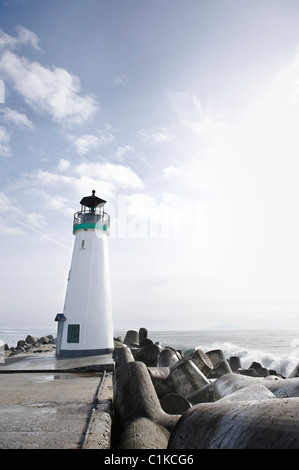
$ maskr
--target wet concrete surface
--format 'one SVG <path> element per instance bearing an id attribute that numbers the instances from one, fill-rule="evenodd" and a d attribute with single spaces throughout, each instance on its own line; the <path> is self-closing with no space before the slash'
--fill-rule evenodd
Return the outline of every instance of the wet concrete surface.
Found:
<path id="1" fill-rule="evenodd" d="M 104 411 L 102 404 L 112 403 L 112 374 L 109 369 L 113 369 L 113 361 L 101 357 L 95 358 L 65 359 L 59 363 L 58 368 L 55 355 L 45 353 L 34 357 L 20 357 L 13 361 L 6 361 L 0 368 L 0 449 L 78 449 L 91 411 L 94 407 L 96 394 L 99 393 L 97 401 L 99 411 L 95 412 L 86 444 L 86 448 L 109 448 L 111 429 L 107 407 Z M 99 366 L 99 370 L 88 369 L 95 364 Z M 108 368 L 108 372 L 102 372 L 105 368 L 105 361 Z M 105 378 L 99 390 L 103 374 Z"/>
<path id="2" fill-rule="evenodd" d="M 111 355 L 94 356 L 90 356 L 74 358 L 63 358 L 55 355 L 55 350 L 50 352 L 29 354 L 19 354 L 15 356 L 6 357 L 4 361 L 0 365 L 0 373 L 24 371 L 30 372 L 39 371 L 51 372 L 52 371 L 85 371 L 89 370 L 98 371 L 113 371 L 115 366 Z"/>

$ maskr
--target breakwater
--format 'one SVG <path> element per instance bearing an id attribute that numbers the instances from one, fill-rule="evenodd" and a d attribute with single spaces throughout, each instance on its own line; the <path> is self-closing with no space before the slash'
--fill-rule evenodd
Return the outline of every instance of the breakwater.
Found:
<path id="1" fill-rule="evenodd" d="M 51 334 L 38 337 L 28 334 L 25 339 L 18 339 L 16 346 L 10 346 L 7 342 L 3 346 L 4 353 L 6 357 L 15 356 L 13 355 L 24 353 L 34 353 L 45 352 L 53 350 L 56 346 L 55 339 Z"/>
<path id="2" fill-rule="evenodd" d="M 258 362 L 253 362 L 246 370 L 242 366 L 240 358 L 235 356 L 225 357 L 221 350 L 203 351 L 199 348 L 185 355 L 180 351 L 159 343 L 152 342 L 145 327 L 137 331 L 129 330 L 124 337 L 115 338 L 114 358 L 116 367 L 113 377 L 113 396 L 115 415 L 115 428 L 118 434 L 117 445 L 119 449 L 290 449 L 299 448 L 299 369 L 297 365 L 287 378 L 275 370 L 268 369 Z"/>
<path id="3" fill-rule="evenodd" d="M 299 448 L 299 416 L 299 368 L 297 364 L 289 374 L 282 374 L 280 370 L 271 369 L 256 361 L 252 361 L 249 367 L 243 368 L 241 358 L 235 355 L 231 356 L 219 349 L 204 350 L 197 348 L 184 353 L 180 350 L 151 340 L 145 327 L 137 331 L 129 330 L 124 337 L 114 338 L 114 370 L 111 375 L 112 396 L 104 397 L 104 402 L 111 403 L 111 412 L 103 414 L 109 417 L 110 430 L 106 431 L 110 435 L 111 449 L 290 449 Z M 28 352 L 30 357 L 35 352 L 49 352 L 55 348 L 55 339 L 49 335 L 38 338 L 27 334 L 26 339 L 18 341 L 16 349 L 6 347 L 6 355 L 26 358 Z M 99 415 L 95 406 L 93 418 L 97 416 L 97 424 L 92 431 L 91 436 L 99 443 Z M 81 391 L 78 386 L 73 391 L 74 397 Z M 88 370 L 92 375 L 92 369 L 89 364 Z M 82 385 L 86 378 L 82 377 Z"/>

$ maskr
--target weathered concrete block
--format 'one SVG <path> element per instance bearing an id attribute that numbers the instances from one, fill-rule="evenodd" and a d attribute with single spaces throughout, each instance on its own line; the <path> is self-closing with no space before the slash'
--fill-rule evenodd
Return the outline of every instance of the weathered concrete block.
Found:
<path id="1" fill-rule="evenodd" d="M 269 375 L 269 371 L 265 368 L 259 363 L 254 361 L 249 367 L 250 369 L 254 369 L 257 373 L 260 376 L 265 377 Z"/>
<path id="2" fill-rule="evenodd" d="M 214 384 L 214 400 L 218 400 L 229 395 L 239 389 L 252 385 L 259 382 L 264 379 L 240 375 L 236 373 L 228 373 L 223 375 L 216 380 Z"/>
<path id="3" fill-rule="evenodd" d="M 145 363 L 148 367 L 152 367 L 157 366 L 157 363 L 158 357 L 160 353 L 160 348 L 156 345 L 151 342 L 146 342 L 146 344 L 142 347 L 133 351 L 133 355 L 136 361 L 140 361 Z"/>
<path id="4" fill-rule="evenodd" d="M 137 331 L 133 330 L 128 330 L 126 333 L 124 341 L 125 344 L 129 346 L 133 344 L 139 346 L 139 336 Z"/>
<path id="5" fill-rule="evenodd" d="M 40 337 L 38 341 L 42 344 L 49 344 L 51 342 L 49 338 L 47 336 L 44 336 Z"/>
<path id="6" fill-rule="evenodd" d="M 219 400 L 219 399 L 229 395 L 235 391 L 254 384 L 261 384 L 274 394 L 278 398 L 299 397 L 299 378 L 287 379 L 282 379 L 272 376 L 264 377 L 266 378 L 244 376 L 233 373 L 231 374 L 226 374 L 219 378 L 214 384 L 214 396 L 215 400 Z"/>
<path id="7" fill-rule="evenodd" d="M 214 382 L 211 382 L 199 390 L 197 390 L 186 396 L 187 400 L 193 405 L 195 405 L 201 403 L 214 402 Z"/>
<path id="8" fill-rule="evenodd" d="M 233 356 L 229 358 L 229 364 L 233 372 L 237 372 L 239 370 L 237 369 L 242 369 L 242 367 L 240 357 L 236 356 Z"/>
<path id="9" fill-rule="evenodd" d="M 289 379 L 283 379 L 268 381 L 270 380 L 265 380 L 265 384 L 270 391 L 278 398 L 299 397 L 299 378 L 293 378 Z"/>
<path id="10" fill-rule="evenodd" d="M 134 361 L 134 358 L 132 352 L 130 348 L 123 345 L 123 347 L 120 347 L 114 348 L 113 355 L 113 357 L 115 361 L 116 367 L 117 367 L 125 363 Z"/>
<path id="11" fill-rule="evenodd" d="M 180 394 L 176 393 L 171 393 L 164 396 L 163 397 L 160 401 L 161 406 L 164 411 L 169 414 L 175 414 L 173 415 L 183 414 L 186 410 L 190 408 L 191 406 L 190 402 L 185 397 Z"/>
<path id="12" fill-rule="evenodd" d="M 209 381 L 193 362 L 194 361 L 188 360 L 189 361 L 178 362 L 171 370 L 170 375 L 173 385 L 175 392 L 179 393 L 184 396 L 186 396 L 202 388 L 206 385 L 210 383 Z"/>
<path id="13" fill-rule="evenodd" d="M 27 335 L 26 340 L 25 338 L 25 342 L 29 344 L 34 343 L 38 341 L 38 338 L 35 337 L 31 335 Z"/>
<path id="14" fill-rule="evenodd" d="M 200 349 L 196 349 L 194 352 L 188 355 L 183 357 L 180 362 L 191 360 L 206 377 L 207 377 L 212 374 L 214 367 L 213 363 L 209 357 L 206 353 Z"/>
<path id="15" fill-rule="evenodd" d="M 172 381 L 168 379 L 170 373 L 170 369 L 167 367 L 148 367 L 149 374 L 151 378 L 153 384 L 158 397 L 161 398 L 165 395 L 174 392 Z"/>
<path id="16" fill-rule="evenodd" d="M 248 402 L 245 407 L 243 402 L 219 402 L 207 404 L 200 404 L 192 407 L 182 415 L 170 437 L 168 447 L 170 449 L 298 449 L 299 437 L 299 397 L 284 399 L 268 399 L 255 402 Z"/>
<path id="17" fill-rule="evenodd" d="M 251 401 L 255 401 L 269 399 L 274 399 L 275 395 L 267 388 L 261 383 L 256 383 L 242 388 L 218 400 L 218 402 L 239 402 L 241 401 L 246 403 Z"/>
<path id="18" fill-rule="evenodd" d="M 157 367 L 171 367 L 175 364 L 180 360 L 180 358 L 174 349 L 166 347 L 160 352 L 158 357 L 157 360 Z"/>
<path id="19" fill-rule="evenodd" d="M 113 376 L 114 403 L 117 421 L 123 430 L 131 422 L 143 417 L 155 422 L 168 430 L 172 430 L 180 415 L 169 415 L 162 410 L 158 397 L 146 366 L 143 362 L 137 361 L 125 363 L 116 369 Z"/>
<path id="20" fill-rule="evenodd" d="M 140 328 L 139 331 L 139 343 L 141 347 L 144 345 L 148 337 L 148 330 L 145 328 Z"/>
<path id="21" fill-rule="evenodd" d="M 299 363 L 298 363 L 289 374 L 287 377 L 288 378 L 292 378 L 299 377 Z"/>
<path id="22" fill-rule="evenodd" d="M 232 372 L 232 370 L 227 360 L 224 355 L 223 351 L 219 349 L 215 350 L 213 350 L 206 352 L 206 354 L 209 358 L 211 361 L 213 365 L 213 369 L 208 373 L 207 374 L 207 378 L 217 378 L 223 375 L 224 374 Z"/>
<path id="23" fill-rule="evenodd" d="M 141 417 L 129 423 L 122 432 L 118 444 L 118 449 L 166 449 L 167 447 L 170 434 L 165 428 L 145 417 Z"/>

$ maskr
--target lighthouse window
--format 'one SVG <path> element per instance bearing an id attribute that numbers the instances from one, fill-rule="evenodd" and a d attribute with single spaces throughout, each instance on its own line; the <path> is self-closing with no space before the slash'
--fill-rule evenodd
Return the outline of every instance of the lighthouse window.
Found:
<path id="1" fill-rule="evenodd" d="M 70 324 L 68 325 L 67 342 L 70 343 L 79 343 L 79 342 L 80 324 Z"/>
<path id="2" fill-rule="evenodd" d="M 85 240 L 82 240 L 81 243 L 81 249 L 85 249 Z"/>

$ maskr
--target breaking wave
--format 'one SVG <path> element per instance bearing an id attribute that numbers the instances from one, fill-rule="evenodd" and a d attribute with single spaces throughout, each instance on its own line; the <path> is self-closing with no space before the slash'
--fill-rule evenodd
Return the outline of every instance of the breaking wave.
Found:
<path id="1" fill-rule="evenodd" d="M 220 343 L 216 342 L 209 345 L 208 349 L 204 349 L 203 345 L 197 347 L 207 352 L 216 349 L 221 349 L 227 359 L 233 356 L 238 356 L 241 362 L 242 368 L 246 369 L 254 362 L 259 362 L 264 367 L 268 369 L 272 369 L 284 376 L 287 376 L 295 367 L 299 361 L 299 339 L 291 345 L 293 349 L 290 354 L 281 356 L 279 355 L 267 352 L 261 349 L 249 349 L 236 344 L 229 342 Z"/>

